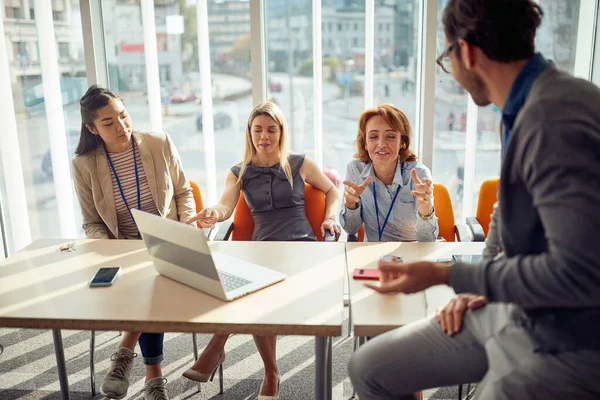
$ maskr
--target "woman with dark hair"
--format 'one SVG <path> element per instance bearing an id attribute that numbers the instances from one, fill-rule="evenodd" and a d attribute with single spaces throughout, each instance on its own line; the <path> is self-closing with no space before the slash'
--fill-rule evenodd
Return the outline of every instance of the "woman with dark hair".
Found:
<path id="1" fill-rule="evenodd" d="M 184 221 L 195 215 L 195 205 L 191 187 L 185 176 L 179 156 L 168 134 L 134 132 L 131 119 L 120 97 L 112 91 L 93 85 L 79 101 L 82 120 L 81 135 L 73 165 L 75 186 L 81 209 L 84 229 L 88 238 L 99 239 L 140 239 L 140 234 L 129 209 L 134 208 L 175 220 Z M 160 364 L 163 358 L 163 333 L 125 332 L 117 351 L 111 357 L 111 364 L 101 389 L 108 398 L 122 399 L 127 393 L 130 373 L 135 355 L 134 350 L 138 339 L 146 367 L 146 381 L 144 400 L 164 400 L 168 399 Z"/>
<path id="2" fill-rule="evenodd" d="M 347 233 L 353 235 L 364 225 L 366 241 L 435 241 L 439 232 L 438 223 L 433 204 L 433 189 L 431 173 L 427 167 L 418 161 L 415 154 L 410 150 L 411 130 L 410 123 L 403 112 L 391 104 L 383 104 L 363 112 L 360 117 L 358 133 L 356 141 L 357 148 L 356 159 L 348 164 L 345 184 L 344 203 L 340 215 L 340 223 Z"/>

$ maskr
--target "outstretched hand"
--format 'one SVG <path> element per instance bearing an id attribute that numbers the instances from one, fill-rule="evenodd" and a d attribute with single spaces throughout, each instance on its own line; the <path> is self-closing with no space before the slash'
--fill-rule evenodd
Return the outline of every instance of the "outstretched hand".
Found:
<path id="1" fill-rule="evenodd" d="M 408 263 L 393 261 L 379 261 L 380 278 L 379 285 L 371 284 L 364 285 L 380 293 L 401 293 L 410 294 L 415 293 L 439 284 L 447 284 L 449 281 L 449 265 L 442 263 L 435 263 L 427 261 Z"/>

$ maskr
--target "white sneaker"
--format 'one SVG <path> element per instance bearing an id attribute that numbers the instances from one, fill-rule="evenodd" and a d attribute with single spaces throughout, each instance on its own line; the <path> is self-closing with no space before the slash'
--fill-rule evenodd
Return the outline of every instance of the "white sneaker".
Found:
<path id="1" fill-rule="evenodd" d="M 166 387 L 167 379 L 161 376 L 147 381 L 143 390 L 144 394 L 143 399 L 146 400 L 169 400 L 168 391 L 167 393 Z"/>
<path id="2" fill-rule="evenodd" d="M 106 397 L 113 399 L 121 399 L 126 396 L 129 386 L 129 379 L 133 363 L 133 359 L 138 355 L 127 348 L 119 348 L 111 357 L 111 364 L 102 386 L 102 391 Z"/>

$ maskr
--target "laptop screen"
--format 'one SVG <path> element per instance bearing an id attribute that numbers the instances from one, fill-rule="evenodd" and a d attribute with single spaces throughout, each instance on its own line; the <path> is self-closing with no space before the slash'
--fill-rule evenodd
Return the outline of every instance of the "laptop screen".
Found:
<path id="1" fill-rule="evenodd" d="M 199 274 L 216 281 L 219 281 L 219 277 L 210 254 L 202 253 L 157 237 L 144 233 L 142 236 L 146 246 L 151 256 L 161 260 Z"/>

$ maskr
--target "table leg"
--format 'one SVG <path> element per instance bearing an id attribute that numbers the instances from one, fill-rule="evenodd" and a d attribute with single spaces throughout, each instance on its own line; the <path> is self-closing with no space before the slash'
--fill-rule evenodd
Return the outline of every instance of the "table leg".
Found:
<path id="1" fill-rule="evenodd" d="M 64 351 L 61 333 L 61 329 L 52 329 L 56 357 L 59 381 L 63 400 L 70 400 L 69 388 L 68 379 L 66 368 L 66 364 L 64 355 Z"/>
<path id="2" fill-rule="evenodd" d="M 315 352 L 316 356 L 315 361 L 315 400 L 332 400 L 332 341 L 331 337 L 316 337 L 315 346 Z"/>
<path id="3" fill-rule="evenodd" d="M 93 330 L 91 331 L 90 344 L 90 381 L 92 397 L 96 395 L 95 384 L 95 331 Z"/>

